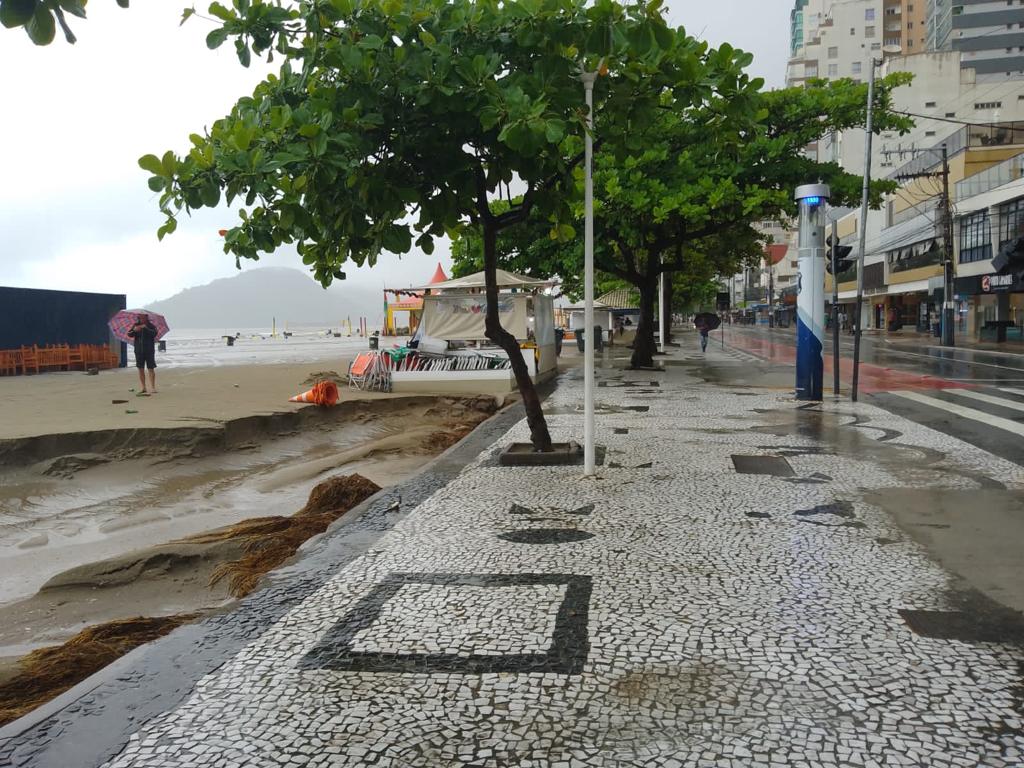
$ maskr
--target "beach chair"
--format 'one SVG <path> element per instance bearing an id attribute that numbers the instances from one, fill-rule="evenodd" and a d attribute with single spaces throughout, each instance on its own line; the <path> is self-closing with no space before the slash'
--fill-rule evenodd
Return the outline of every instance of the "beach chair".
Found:
<path id="1" fill-rule="evenodd" d="M 373 352 L 364 352 L 357 355 L 350 365 L 348 373 L 348 383 L 350 388 L 361 389 L 367 388 L 375 372 L 375 358 L 378 356 Z"/>
<path id="2" fill-rule="evenodd" d="M 20 355 L 18 351 L 14 350 L 2 350 L 0 353 L 0 375 L 17 375 L 20 361 Z"/>
<path id="3" fill-rule="evenodd" d="M 83 371 L 85 368 L 85 355 L 86 357 L 85 345 L 78 345 L 68 348 L 68 369 L 70 370 L 74 367 L 80 367 Z"/>
<path id="4" fill-rule="evenodd" d="M 40 371 L 39 362 L 38 348 L 34 345 L 31 347 L 22 346 L 20 352 L 20 360 L 23 375 L 28 373 L 28 369 L 32 368 L 37 375 Z"/>

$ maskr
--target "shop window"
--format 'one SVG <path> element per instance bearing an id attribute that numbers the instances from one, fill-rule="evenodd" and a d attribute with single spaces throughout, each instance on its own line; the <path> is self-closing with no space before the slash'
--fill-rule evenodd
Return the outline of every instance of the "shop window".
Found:
<path id="1" fill-rule="evenodd" d="M 1001 208 L 1000 247 L 1017 238 L 1024 237 L 1024 198 L 1020 198 L 1005 205 Z"/>
<path id="2" fill-rule="evenodd" d="M 992 258 L 991 228 L 987 211 L 982 211 L 961 219 L 960 232 L 960 254 L 959 259 L 961 263 L 970 263 L 985 260 Z"/>

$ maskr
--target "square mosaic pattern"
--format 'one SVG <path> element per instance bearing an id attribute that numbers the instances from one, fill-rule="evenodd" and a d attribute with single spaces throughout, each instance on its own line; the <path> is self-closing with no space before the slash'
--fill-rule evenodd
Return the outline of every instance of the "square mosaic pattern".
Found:
<path id="1" fill-rule="evenodd" d="M 502 672 L 546 672 L 569 675 L 581 673 L 589 649 L 587 619 L 591 589 L 591 577 L 553 574 L 483 574 L 397 573 L 378 584 L 343 617 L 302 661 L 299 667 L 366 672 L 439 672 L 472 674 Z"/>

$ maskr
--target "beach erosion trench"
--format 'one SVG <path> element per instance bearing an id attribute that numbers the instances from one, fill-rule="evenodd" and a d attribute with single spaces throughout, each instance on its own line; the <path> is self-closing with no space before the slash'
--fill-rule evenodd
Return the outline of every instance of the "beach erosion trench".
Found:
<path id="1" fill-rule="evenodd" d="M 55 695 L 134 646 L 212 610 L 220 610 L 256 586 L 262 574 L 288 560 L 306 539 L 323 531 L 353 504 L 321 511 L 316 521 L 302 515 L 313 499 L 305 499 L 319 479 L 369 475 L 362 491 L 405 479 L 494 413 L 501 405 L 493 396 L 423 396 L 346 400 L 330 410 L 311 406 L 289 411 L 241 416 L 214 423 L 208 418 L 183 426 L 123 428 L 31 435 L 0 440 L 0 557 L 15 565 L 4 576 L 17 578 L 16 568 L 34 569 L 27 587 L 0 590 L 0 685 L 24 692 L 28 709 Z M 70 518 L 85 531 L 81 552 L 67 560 L 66 554 L 75 548 L 74 534 L 52 549 L 54 533 L 33 533 L 33 511 L 45 506 L 48 492 L 65 499 L 80 489 L 87 503 L 59 511 L 57 530 L 66 530 Z M 116 487 L 124 471 L 135 475 L 134 480 L 94 499 L 89 492 L 111 476 Z M 220 507 L 207 526 L 190 508 L 207 502 Z M 9 719 L 25 710 L 8 698 L 0 704 Z M 90 541 L 98 531 L 104 542 L 124 538 L 113 550 Z M 68 567 L 43 566 L 49 550 Z M 89 515 L 105 515 L 108 519 L 98 527 L 90 524 Z M 256 550 L 273 550 L 273 556 L 252 557 Z M 96 641 L 105 648 L 101 653 L 89 650 Z M 58 673 L 40 675 L 41 664 Z"/>

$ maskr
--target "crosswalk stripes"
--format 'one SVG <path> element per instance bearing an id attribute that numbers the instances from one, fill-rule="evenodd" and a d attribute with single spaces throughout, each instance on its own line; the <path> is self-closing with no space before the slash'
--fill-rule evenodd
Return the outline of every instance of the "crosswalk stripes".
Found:
<path id="1" fill-rule="evenodd" d="M 1024 396 L 1024 389 L 1016 388 L 1004 387 L 1000 387 L 999 390 L 1000 391 L 1020 396 Z"/>
<path id="2" fill-rule="evenodd" d="M 984 424 L 1011 433 L 1024 436 L 1024 424 L 980 410 L 963 406 L 956 403 L 934 397 L 915 391 L 899 391 L 890 391 L 889 394 L 942 410 L 957 416 Z M 1019 410 L 1024 410 L 1016 403 L 1003 399 L 974 393 L 976 399 L 1009 408 L 1017 406 Z M 962 395 L 968 390 L 945 390 L 950 393 Z"/>
<path id="3" fill-rule="evenodd" d="M 1024 403 L 1019 402 L 986 394 L 972 390 L 964 389 L 950 389 L 945 391 L 953 395 L 972 399 L 1001 407 L 1018 411 L 1024 412 Z"/>

